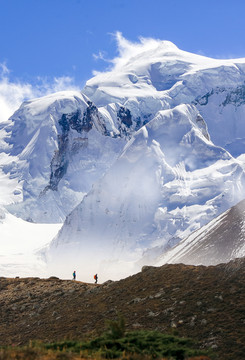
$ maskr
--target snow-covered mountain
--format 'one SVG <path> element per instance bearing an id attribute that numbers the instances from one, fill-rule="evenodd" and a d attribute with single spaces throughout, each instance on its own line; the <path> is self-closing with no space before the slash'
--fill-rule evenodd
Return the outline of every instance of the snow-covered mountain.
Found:
<path id="1" fill-rule="evenodd" d="M 64 221 L 65 217 L 82 199 L 85 194 L 90 190 L 93 183 L 102 176 L 114 161 L 124 146 L 134 124 L 132 122 L 128 125 L 123 123 L 127 117 L 122 106 L 115 105 L 110 107 L 110 116 L 104 108 L 102 112 L 84 95 L 78 92 L 61 92 L 24 103 L 14 114 L 3 128 L 5 135 L 4 151 L 9 155 L 9 161 L 3 167 L 3 171 L 12 178 L 16 178 L 24 185 L 17 191 L 15 190 L 17 200 L 22 201 L 8 205 L 9 210 L 16 215 L 30 221 L 47 223 Z"/>
<path id="2" fill-rule="evenodd" d="M 78 268 L 77 260 L 82 262 L 88 272 L 92 272 L 95 265 L 100 267 L 98 272 L 109 275 L 112 271 L 115 277 L 125 276 L 138 269 L 136 264 L 152 263 L 159 252 L 163 252 L 181 239 L 208 222 L 215 216 L 245 196 L 245 175 L 242 165 L 223 149 L 214 145 L 206 136 L 206 131 L 203 131 L 203 121 L 199 128 L 200 116 L 195 107 L 190 105 L 180 105 L 173 109 L 160 111 L 155 118 L 137 132 L 127 144 L 119 158 L 67 218 L 61 230 L 49 249 L 48 254 L 50 264 L 54 264 L 59 273 L 69 253 Z M 124 264 L 118 270 L 118 263 Z"/>
<path id="3" fill-rule="evenodd" d="M 82 92 L 62 92 L 25 102 L 6 123 L 0 124 L 0 149 L 1 177 L 10 184 L 8 197 L 1 202 L 10 213 L 25 220 L 40 223 L 57 223 L 65 220 L 64 225 L 44 254 L 51 272 L 61 276 L 70 276 L 70 265 L 87 276 L 97 269 L 106 278 L 124 276 L 136 271 L 141 264 L 157 262 L 160 255 L 245 197 L 244 147 L 245 141 L 245 59 L 227 60 L 213 59 L 183 51 L 170 42 L 150 40 L 132 48 L 116 61 L 112 70 L 98 74 L 88 81 Z"/>

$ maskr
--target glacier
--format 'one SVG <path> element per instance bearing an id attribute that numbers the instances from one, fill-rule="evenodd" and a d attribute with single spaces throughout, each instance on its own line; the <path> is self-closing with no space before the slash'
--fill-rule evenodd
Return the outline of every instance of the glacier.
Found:
<path id="1" fill-rule="evenodd" d="M 74 267 L 84 280 L 91 280 L 91 274 L 98 272 L 102 280 L 120 278 L 138 271 L 142 265 L 159 263 L 159 259 L 171 248 L 244 198 L 245 164 L 244 157 L 245 129 L 244 125 L 245 107 L 245 59 L 213 59 L 183 51 L 170 42 L 157 40 L 146 40 L 136 46 L 130 45 L 132 50 L 123 54 L 109 71 L 99 73 L 88 81 L 82 91 L 64 91 L 24 102 L 8 120 L 0 124 L 0 182 L 1 194 L 0 203 L 6 219 L 12 216 L 27 225 L 22 227 L 39 226 L 56 228 L 56 237 L 51 229 L 43 249 L 37 244 L 34 256 L 43 264 L 44 274 L 54 274 L 61 277 L 70 277 Z M 5 242 L 0 223 L 1 242 Z"/>

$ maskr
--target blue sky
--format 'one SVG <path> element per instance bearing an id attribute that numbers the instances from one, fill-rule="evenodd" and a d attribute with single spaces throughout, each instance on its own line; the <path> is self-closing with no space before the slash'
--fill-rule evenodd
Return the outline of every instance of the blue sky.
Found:
<path id="1" fill-rule="evenodd" d="M 116 41 L 112 34 L 119 30 L 129 41 L 137 41 L 139 36 L 156 38 L 171 41 L 184 50 L 214 57 L 245 57 L 245 23 L 244 19 L 245 9 L 245 0 L 207 0 L 203 1 L 191 0 L 45 0 L 0 0 L 0 63 L 5 64 L 10 71 L 8 75 L 12 81 L 21 81 L 33 83 L 39 77 L 49 79 L 55 77 L 70 76 L 80 88 L 92 75 L 92 70 L 102 70 L 107 68 L 107 63 L 93 56 L 102 52 L 106 58 L 112 58 L 116 56 L 117 50 Z"/>

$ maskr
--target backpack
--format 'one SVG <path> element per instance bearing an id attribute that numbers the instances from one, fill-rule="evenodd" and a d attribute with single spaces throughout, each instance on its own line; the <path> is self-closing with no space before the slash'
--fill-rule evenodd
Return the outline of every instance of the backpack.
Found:
<path id="1" fill-rule="evenodd" d="M 94 277 L 95 281 L 97 277 L 95 274 Z"/>

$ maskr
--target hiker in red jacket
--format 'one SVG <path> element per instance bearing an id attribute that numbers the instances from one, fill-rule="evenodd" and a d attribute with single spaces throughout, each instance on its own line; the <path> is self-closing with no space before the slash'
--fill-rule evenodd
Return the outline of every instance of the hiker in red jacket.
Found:
<path id="1" fill-rule="evenodd" d="M 98 280 L 98 275 L 96 273 L 94 276 L 95 284 L 97 284 Z"/>

